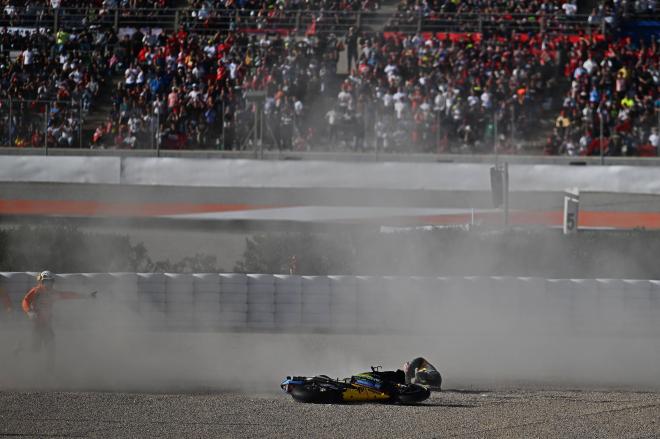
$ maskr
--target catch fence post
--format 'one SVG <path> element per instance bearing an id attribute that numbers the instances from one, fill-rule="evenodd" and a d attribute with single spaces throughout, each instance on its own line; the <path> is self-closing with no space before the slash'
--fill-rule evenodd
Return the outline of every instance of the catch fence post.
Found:
<path id="1" fill-rule="evenodd" d="M 504 226 L 508 228 L 509 222 L 509 177 L 508 162 L 505 162 L 503 169 L 503 193 L 504 215 Z"/>
<path id="2" fill-rule="evenodd" d="M 226 132 L 225 123 L 225 109 L 224 98 L 223 98 L 221 106 L 221 141 L 220 150 L 224 150 L 225 148 L 225 141 L 226 135 L 225 130 Z"/>
<path id="3" fill-rule="evenodd" d="M 79 113 L 78 124 L 79 148 L 83 148 L 82 126 L 83 122 L 83 114 L 82 116 L 83 111 L 82 98 L 81 98 L 78 103 L 79 103 L 78 109 Z"/>
<path id="4" fill-rule="evenodd" d="M 435 120 L 436 129 L 435 150 L 437 154 L 439 151 L 440 142 L 441 134 L 441 117 L 440 112 L 439 110 L 435 112 L 435 116 L 436 122 Z"/>
<path id="5" fill-rule="evenodd" d="M 48 139 L 47 135 L 48 121 L 48 116 L 50 105 L 50 103 L 46 102 L 44 108 L 44 147 L 45 155 L 48 155 Z"/>
<path id="6" fill-rule="evenodd" d="M 9 146 L 13 146 L 12 135 L 12 126 L 13 122 L 12 117 L 12 100 L 10 95 L 9 102 L 9 113 L 8 128 L 8 132 Z"/>
<path id="7" fill-rule="evenodd" d="M 599 137 L 600 162 L 601 165 L 604 165 L 604 149 L 603 145 L 604 141 L 604 120 L 603 115 L 602 106 L 599 106 L 599 130 L 600 128 Z"/>
<path id="8" fill-rule="evenodd" d="M 656 133 L 659 137 L 660 135 L 660 107 L 656 106 L 655 109 L 657 117 L 657 131 Z M 660 143 L 656 148 L 656 155 L 660 156 Z"/>
<path id="9" fill-rule="evenodd" d="M 259 103 L 255 102 L 254 106 L 254 110 L 253 135 L 253 143 L 254 147 L 256 147 L 258 140 L 258 116 L 260 107 Z"/>
<path id="10" fill-rule="evenodd" d="M 156 119 L 156 136 L 155 140 L 156 148 L 156 156 L 160 158 L 160 148 L 161 144 L 160 131 L 160 126 L 159 119 L 160 118 Z M 159 117 L 160 113 L 160 111 L 158 115 Z"/>
<path id="11" fill-rule="evenodd" d="M 264 135 L 265 117 L 264 106 L 262 106 L 260 112 L 260 146 L 262 158 L 263 158 L 264 139 Z"/>
<path id="12" fill-rule="evenodd" d="M 515 124 L 515 98 L 511 106 L 511 146 L 515 148 L 515 139 L 516 135 Z"/>

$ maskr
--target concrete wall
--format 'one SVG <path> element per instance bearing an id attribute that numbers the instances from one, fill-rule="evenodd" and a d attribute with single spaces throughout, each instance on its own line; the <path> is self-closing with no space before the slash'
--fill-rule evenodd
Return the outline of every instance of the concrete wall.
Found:
<path id="1" fill-rule="evenodd" d="M 344 188 L 400 190 L 490 191 L 489 170 L 491 163 L 439 163 L 295 161 L 271 161 L 174 158 L 3 156 L 0 161 L 0 182 L 43 182 L 154 185 L 247 188 Z M 557 165 L 539 165 L 519 164 L 510 166 L 510 186 L 512 191 L 561 191 L 575 187 L 583 191 L 597 191 L 617 193 L 660 193 L 660 171 L 654 167 L 616 166 L 598 167 L 576 167 Z"/>
<path id="2" fill-rule="evenodd" d="M 98 289 L 98 299 L 60 302 L 56 303 L 56 321 L 59 326 L 71 328 L 93 324 L 100 319 L 118 326 L 154 329 L 196 330 L 287 331 L 352 333 L 371 332 L 416 332 L 446 334 L 520 333 L 660 336 L 660 281 L 607 279 L 557 279 L 494 277 L 461 277 L 445 278 L 344 276 L 302 276 L 224 273 L 218 274 L 122 273 L 58 274 L 57 289 L 89 292 Z M 9 294 L 16 308 L 16 320 L 21 320 L 18 313 L 21 298 L 35 282 L 35 273 L 0 273 L 0 283 Z"/>
<path id="3" fill-rule="evenodd" d="M 363 153 L 345 152 L 309 152 L 287 151 L 228 151 L 206 150 L 153 150 L 81 149 L 76 148 L 72 149 L 52 148 L 47 151 L 41 148 L 28 148 L 0 147 L 0 155 L 11 156 L 68 156 L 91 157 L 159 157 L 182 158 L 221 159 L 298 160 L 311 161 L 319 160 L 353 162 L 416 162 L 467 163 L 494 163 L 497 159 L 501 162 L 507 161 L 514 164 L 547 164 L 589 166 L 616 165 L 631 166 L 660 166 L 660 157 L 581 157 L 534 155 L 501 155 L 495 156 L 491 154 L 441 154 L 419 153 L 384 153 L 367 152 Z"/>

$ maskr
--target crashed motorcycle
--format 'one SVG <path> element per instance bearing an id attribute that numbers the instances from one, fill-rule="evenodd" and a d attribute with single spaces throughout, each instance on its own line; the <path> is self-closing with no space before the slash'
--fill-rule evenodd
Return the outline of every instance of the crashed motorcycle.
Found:
<path id="1" fill-rule="evenodd" d="M 295 401 L 310 403 L 378 402 L 413 404 L 421 402 L 429 398 L 431 393 L 429 388 L 418 384 L 405 384 L 405 373 L 401 370 L 393 371 L 381 371 L 379 367 L 372 367 L 370 372 L 360 373 L 344 379 L 333 379 L 325 375 L 318 375 L 313 377 L 287 376 L 280 386 L 284 392 L 291 395 Z"/>

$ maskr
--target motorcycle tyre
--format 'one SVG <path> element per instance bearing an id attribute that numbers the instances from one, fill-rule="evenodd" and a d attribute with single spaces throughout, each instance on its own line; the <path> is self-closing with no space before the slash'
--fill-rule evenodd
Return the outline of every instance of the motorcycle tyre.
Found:
<path id="1" fill-rule="evenodd" d="M 404 390 L 399 392 L 396 398 L 396 402 L 403 404 L 415 404 L 423 401 L 429 398 L 431 394 L 431 392 L 429 388 L 416 384 L 411 384 L 406 386 Z"/>
<path id="2" fill-rule="evenodd" d="M 342 396 L 341 392 L 326 389 L 324 390 L 317 386 L 304 385 L 302 386 L 297 386 L 292 389 L 291 394 L 294 400 L 304 403 L 318 403 L 316 404 L 338 403 L 342 402 Z"/>

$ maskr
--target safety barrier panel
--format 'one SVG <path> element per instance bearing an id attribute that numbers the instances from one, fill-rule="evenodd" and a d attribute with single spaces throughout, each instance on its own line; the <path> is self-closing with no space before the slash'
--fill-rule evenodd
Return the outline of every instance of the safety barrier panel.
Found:
<path id="1" fill-rule="evenodd" d="M 164 186 L 242 188 L 266 190 L 270 188 L 291 188 L 470 191 L 490 191 L 489 169 L 493 165 L 489 163 L 380 162 L 345 162 L 313 160 L 305 161 L 263 161 L 243 159 L 230 160 L 211 158 L 204 160 L 185 158 L 96 157 L 68 156 L 2 156 L 0 163 L 0 182 L 102 184 L 117 185 Z M 563 192 L 568 188 L 578 188 L 583 192 L 599 192 L 649 194 L 660 194 L 660 183 L 655 166 L 641 167 L 634 163 L 630 165 L 573 167 L 560 164 L 534 164 L 521 163 L 509 165 L 511 191 L 554 191 Z"/>
<path id="2" fill-rule="evenodd" d="M 660 280 L 586 279 L 552 279 L 509 277 L 440 277 L 308 276 L 228 273 L 215 274 L 131 273 L 58 274 L 56 289 L 84 292 L 98 290 L 98 301 L 72 301 L 55 307 L 56 324 L 76 329 L 103 320 L 118 326 L 164 330 L 210 330 L 360 332 L 401 332 L 432 331 L 473 333 L 518 331 L 557 332 L 641 335 L 660 335 Z M 0 286 L 10 298 L 18 317 L 22 297 L 35 283 L 36 273 L 0 273 Z M 82 314 L 96 316 L 91 319 L 75 318 Z"/>

